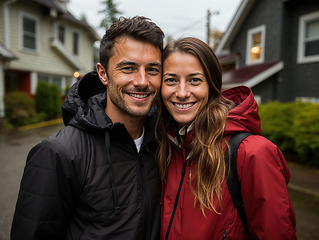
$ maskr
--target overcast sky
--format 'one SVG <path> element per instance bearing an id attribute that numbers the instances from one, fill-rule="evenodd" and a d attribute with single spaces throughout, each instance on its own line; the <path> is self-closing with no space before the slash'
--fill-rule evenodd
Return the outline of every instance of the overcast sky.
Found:
<path id="1" fill-rule="evenodd" d="M 170 36 L 175 39 L 180 37 L 191 36 L 199 38 L 206 42 L 207 22 L 207 12 L 209 9 L 211 13 L 218 11 L 220 14 L 211 14 L 210 23 L 211 29 L 217 29 L 224 32 L 227 28 L 242 0 L 155 0 L 113 0 L 117 5 L 117 9 L 122 12 L 122 15 L 131 17 L 136 15 L 145 16 L 149 18 L 157 24 L 164 32 L 166 36 Z M 103 14 L 99 13 L 99 10 L 103 9 L 102 0 L 69 0 L 68 9 L 75 17 L 79 17 L 83 12 L 86 16 L 89 23 L 102 38 L 105 30 L 98 28 L 100 23 L 103 18 Z"/>

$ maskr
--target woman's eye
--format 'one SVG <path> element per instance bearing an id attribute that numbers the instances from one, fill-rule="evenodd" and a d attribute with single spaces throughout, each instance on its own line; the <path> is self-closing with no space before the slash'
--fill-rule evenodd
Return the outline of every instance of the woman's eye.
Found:
<path id="1" fill-rule="evenodd" d="M 192 78 L 190 81 L 194 83 L 197 83 L 202 82 L 202 79 L 198 78 Z"/>
<path id="2" fill-rule="evenodd" d="M 171 83 L 176 81 L 174 80 L 176 79 L 171 78 L 167 78 L 166 80 L 165 78 L 165 82 Z"/>
<path id="3" fill-rule="evenodd" d="M 176 80 L 173 78 L 166 78 L 165 80 L 164 78 L 164 83 L 166 83 L 168 85 L 172 85 L 176 84 Z"/>

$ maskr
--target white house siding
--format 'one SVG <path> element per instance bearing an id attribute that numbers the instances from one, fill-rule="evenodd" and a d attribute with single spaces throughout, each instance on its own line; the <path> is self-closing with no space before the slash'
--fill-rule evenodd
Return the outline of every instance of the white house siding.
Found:
<path id="1" fill-rule="evenodd" d="M 4 38 L 3 33 L 4 29 L 3 16 L 3 5 L 4 1 L 0 1 L 0 40 L 4 45 Z"/>
<path id="2" fill-rule="evenodd" d="M 77 31 L 80 36 L 79 56 L 75 56 L 79 62 L 83 65 L 83 73 L 90 71 L 94 69 L 92 55 L 93 57 L 93 41 L 89 39 L 85 28 L 64 20 L 55 20 L 43 14 L 39 5 L 29 2 L 26 4 L 22 1 L 18 1 L 10 6 L 10 48 L 13 54 L 19 57 L 19 60 L 12 62 L 10 68 L 14 69 L 30 71 L 61 76 L 72 77 L 74 72 L 78 70 L 67 61 L 64 57 L 51 47 L 51 38 L 53 34 L 52 30 L 54 22 L 63 24 L 66 29 L 66 39 L 65 46 L 68 51 L 72 52 L 72 35 L 73 31 Z M 21 48 L 21 30 L 20 22 L 21 14 L 27 14 L 36 18 L 39 20 L 38 25 L 39 23 L 38 43 L 39 45 L 37 53 L 31 53 L 22 49 Z M 16 31 L 11 30 L 16 28 Z M 84 46 L 90 46 L 88 47 L 82 47 Z"/>

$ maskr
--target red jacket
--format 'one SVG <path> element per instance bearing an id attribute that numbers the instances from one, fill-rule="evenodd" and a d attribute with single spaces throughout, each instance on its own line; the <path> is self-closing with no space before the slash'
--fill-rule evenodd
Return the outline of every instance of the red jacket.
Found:
<path id="1" fill-rule="evenodd" d="M 273 240 L 296 239 L 295 230 L 295 214 L 287 190 L 287 185 L 290 179 L 290 173 L 284 157 L 278 148 L 268 140 L 261 136 L 260 120 L 256 103 L 250 89 L 246 87 L 236 87 L 223 92 L 224 96 L 240 104 L 229 112 L 228 121 L 226 127 L 225 134 L 230 135 L 236 132 L 251 132 L 255 134 L 246 138 L 239 147 L 237 155 L 237 169 L 242 188 L 242 198 L 250 232 L 250 239 L 269 239 Z M 201 212 L 198 203 L 194 208 L 194 196 L 189 186 L 189 177 L 191 176 L 193 189 L 196 189 L 195 179 L 197 166 L 193 165 L 190 172 L 190 165 L 186 165 L 184 177 L 181 181 L 183 166 L 188 153 L 192 150 L 182 145 L 180 150 L 176 143 L 172 131 L 169 135 L 172 145 L 172 157 L 168 171 L 167 183 L 163 186 L 162 209 L 161 239 L 166 239 L 167 231 L 170 226 L 168 239 L 178 239 L 223 240 L 248 239 L 240 218 L 232 200 L 226 182 L 222 186 L 222 209 L 218 206 L 216 196 L 213 201 L 218 214 L 210 210 L 205 210 L 206 218 Z M 187 144 L 191 142 L 192 136 L 191 131 L 186 137 Z M 181 184 L 178 201 L 175 200 Z M 175 215 L 170 225 L 170 223 L 173 210 Z"/>

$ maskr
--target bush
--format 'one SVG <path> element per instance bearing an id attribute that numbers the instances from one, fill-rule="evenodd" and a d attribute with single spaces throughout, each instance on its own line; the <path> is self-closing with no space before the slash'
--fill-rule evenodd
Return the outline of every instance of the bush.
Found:
<path id="1" fill-rule="evenodd" d="M 38 82 L 35 95 L 35 101 L 38 113 L 39 112 L 45 113 L 48 117 L 52 115 L 52 112 L 53 106 L 51 94 L 50 87 L 48 83 L 44 81 L 39 81 L 41 82 Z"/>
<path id="2" fill-rule="evenodd" d="M 319 105 L 313 104 L 305 104 L 302 110 L 298 112 L 295 118 L 293 129 L 293 137 L 295 142 L 296 150 L 301 158 L 302 161 L 307 163 L 311 165 L 319 167 Z"/>
<path id="3" fill-rule="evenodd" d="M 266 104 L 259 106 L 259 113 L 261 121 L 262 134 L 271 141 L 275 143 L 282 151 L 286 151 L 294 149 L 294 141 L 293 136 L 291 131 L 293 126 L 294 117 L 299 108 L 293 103 L 281 103 L 277 101 L 273 101 L 275 102 L 270 102 Z"/>
<path id="4" fill-rule="evenodd" d="M 5 108 L 5 112 L 6 118 L 8 121 L 10 123 L 17 126 L 23 125 L 26 120 L 26 119 L 34 117 L 36 115 L 35 108 L 34 100 L 27 95 L 27 93 L 23 92 L 14 92 L 7 94 L 4 98 Z"/>
<path id="5" fill-rule="evenodd" d="M 57 85 L 51 84 L 53 85 L 50 85 L 51 98 L 52 104 L 52 111 L 51 115 L 52 117 L 56 117 L 56 116 L 61 114 L 61 104 L 62 106 L 61 99 L 61 95 L 60 90 Z"/>
<path id="6" fill-rule="evenodd" d="M 61 114 L 61 95 L 60 90 L 56 85 L 52 84 L 48 84 L 48 83 L 44 81 L 40 81 L 37 86 L 35 97 L 36 104 L 38 113 L 45 113 L 48 118 L 52 118 L 57 116 Z"/>

